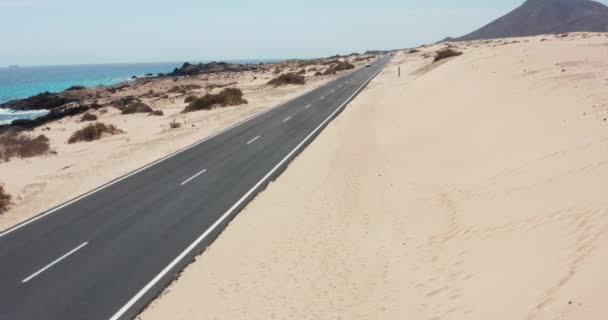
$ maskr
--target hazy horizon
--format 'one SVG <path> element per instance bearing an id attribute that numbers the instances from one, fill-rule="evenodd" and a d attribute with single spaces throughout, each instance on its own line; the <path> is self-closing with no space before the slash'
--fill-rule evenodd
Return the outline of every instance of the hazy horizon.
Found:
<path id="1" fill-rule="evenodd" d="M 18 65 L 25 66 L 202 61 L 310 58 L 370 50 L 384 50 L 417 46 L 438 41 L 449 36 L 459 36 L 475 30 L 519 6 L 524 0 L 498 0 L 491 3 L 479 0 L 464 0 L 449 4 L 436 0 L 423 1 L 415 0 L 404 1 L 390 0 L 368 1 L 363 0 L 326 2 L 314 0 L 303 3 L 290 3 L 274 0 L 250 2 L 244 0 L 224 1 L 207 1 L 179 0 L 168 3 L 152 3 L 148 1 L 134 0 L 127 3 L 113 0 L 0 0 L 0 37 L 3 41 L 0 51 L 0 66 Z M 608 0 L 598 1 L 607 4 Z"/>

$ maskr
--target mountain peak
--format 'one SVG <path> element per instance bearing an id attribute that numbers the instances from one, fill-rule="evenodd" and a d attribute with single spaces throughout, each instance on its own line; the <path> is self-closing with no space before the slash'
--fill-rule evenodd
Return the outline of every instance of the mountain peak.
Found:
<path id="1" fill-rule="evenodd" d="M 462 41 L 497 38 L 531 36 L 542 34 L 577 32 L 608 32 L 608 7 L 600 3 L 589 0 L 528 0 L 519 7 L 506 15 L 475 31 L 462 37 L 454 39 L 454 41 Z"/>

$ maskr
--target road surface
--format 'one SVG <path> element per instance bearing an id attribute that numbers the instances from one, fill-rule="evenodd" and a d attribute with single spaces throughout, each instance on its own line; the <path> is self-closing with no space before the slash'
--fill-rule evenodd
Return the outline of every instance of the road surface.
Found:
<path id="1" fill-rule="evenodd" d="M 0 319 L 5 320 L 77 320 L 105 320 L 132 319 L 172 281 L 177 273 L 214 240 L 232 218 L 270 181 L 278 176 L 288 164 L 347 104 L 389 61 L 388 55 L 366 67 L 358 69 L 332 82 L 142 168 L 8 230 L 0 232 Z M 243 246 L 247 246 L 247 239 L 243 239 Z"/>

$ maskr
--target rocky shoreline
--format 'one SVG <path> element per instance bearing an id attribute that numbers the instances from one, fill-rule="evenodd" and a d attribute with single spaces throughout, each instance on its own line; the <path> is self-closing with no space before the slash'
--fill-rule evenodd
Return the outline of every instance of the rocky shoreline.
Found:
<path id="1" fill-rule="evenodd" d="M 339 56 L 308 60 L 290 60 L 281 62 L 264 64 L 240 64 L 221 62 L 216 62 L 193 64 L 186 62 L 180 67 L 167 74 L 149 75 L 143 78 L 135 78 L 131 81 L 108 86 L 99 86 L 87 88 L 83 86 L 74 86 L 58 93 L 45 92 L 31 97 L 15 100 L 0 104 L 0 108 L 18 111 L 49 110 L 47 115 L 34 119 L 20 119 L 14 120 L 9 124 L 0 125 L 0 132 L 31 129 L 50 122 L 96 110 L 107 106 L 124 107 L 124 99 L 140 103 L 161 102 L 165 100 L 171 102 L 178 97 L 186 95 L 201 88 L 200 81 L 208 81 L 211 76 L 219 75 L 227 80 L 233 79 L 246 74 L 254 74 L 252 81 L 266 74 L 268 78 L 290 73 L 297 73 L 303 77 L 314 77 L 327 76 L 343 69 L 344 64 L 355 63 L 370 60 L 375 56 L 376 52 L 372 54 Z M 233 81 L 226 81 L 219 83 L 208 83 L 204 87 L 207 93 L 214 89 L 232 85 Z"/>

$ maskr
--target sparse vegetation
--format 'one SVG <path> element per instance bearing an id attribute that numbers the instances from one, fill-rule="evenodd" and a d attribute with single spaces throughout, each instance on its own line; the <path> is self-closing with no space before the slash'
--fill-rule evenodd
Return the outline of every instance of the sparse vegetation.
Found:
<path id="1" fill-rule="evenodd" d="M 227 88 L 216 94 L 207 94 L 200 98 L 198 98 L 191 102 L 189 104 L 182 112 L 190 112 L 202 110 L 210 110 L 214 106 L 218 105 L 223 107 L 227 106 L 231 106 L 243 104 L 247 104 L 247 100 L 243 99 L 243 93 L 240 89 L 236 88 Z"/>
<path id="2" fill-rule="evenodd" d="M 7 211 L 11 204 L 11 199 L 12 199 L 11 195 L 6 192 L 2 183 L 0 183 L 0 215 Z"/>
<path id="3" fill-rule="evenodd" d="M 26 134 L 16 133 L 13 132 L 0 135 L 0 160 L 7 161 L 14 157 L 27 158 L 46 154 L 50 152 L 49 139 L 44 135 L 40 135 L 34 138 Z"/>
<path id="4" fill-rule="evenodd" d="M 371 60 L 373 57 L 368 56 L 366 57 L 358 57 L 353 60 L 355 62 L 359 62 Z"/>
<path id="5" fill-rule="evenodd" d="M 297 74 L 291 73 L 286 73 L 288 74 L 283 74 L 269 81 L 267 84 L 275 86 L 280 86 L 292 84 L 300 85 L 305 84 L 305 77 Z"/>
<path id="6" fill-rule="evenodd" d="M 95 121 L 99 118 L 95 115 L 87 112 L 83 114 L 80 120 L 82 122 L 91 121 Z"/>
<path id="7" fill-rule="evenodd" d="M 190 103 L 194 101 L 199 98 L 196 96 L 193 95 L 186 97 L 184 100 L 185 103 Z"/>
<path id="8" fill-rule="evenodd" d="M 121 108 L 122 114 L 145 113 L 148 113 L 154 111 L 151 107 L 146 104 L 142 102 L 137 101 L 126 105 L 127 106 Z"/>
<path id="9" fill-rule="evenodd" d="M 340 71 L 347 70 L 355 68 L 355 66 L 350 63 L 346 62 L 339 62 L 339 63 L 327 69 L 323 74 L 326 75 L 334 74 Z"/>
<path id="10" fill-rule="evenodd" d="M 105 134 L 111 135 L 115 135 L 125 133 L 113 125 L 107 125 L 98 121 L 97 123 L 87 125 L 83 128 L 78 130 L 72 134 L 68 141 L 69 145 L 78 142 L 88 142 L 98 140 Z"/>
<path id="11" fill-rule="evenodd" d="M 337 64 L 341 62 L 340 60 L 335 59 L 333 60 L 329 60 L 322 63 L 322 65 L 330 65 Z"/>
<path id="12" fill-rule="evenodd" d="M 212 90 L 218 88 L 222 88 L 232 86 L 237 84 L 237 82 L 229 82 L 231 83 L 219 84 L 210 84 L 206 85 L 205 89 Z"/>
<path id="13" fill-rule="evenodd" d="M 179 128 L 181 127 L 181 123 L 177 122 L 174 118 L 169 124 L 170 128 L 173 129 Z"/>
<path id="14" fill-rule="evenodd" d="M 436 53 L 435 57 L 433 62 L 435 62 L 446 59 L 448 58 L 462 55 L 462 52 L 461 52 L 448 48 L 441 50 Z"/>
<path id="15" fill-rule="evenodd" d="M 184 94 L 190 91 L 203 88 L 199 85 L 195 84 L 186 84 L 184 85 L 177 85 L 172 87 L 167 91 L 170 93 L 177 93 Z"/>
<path id="16" fill-rule="evenodd" d="M 409 54 L 412 54 L 420 52 L 419 50 L 415 49 L 411 49 L 410 51 L 409 49 Z"/>
<path id="17" fill-rule="evenodd" d="M 161 110 L 156 110 L 152 111 L 149 115 L 150 116 L 163 116 L 164 114 L 165 113 Z"/>

